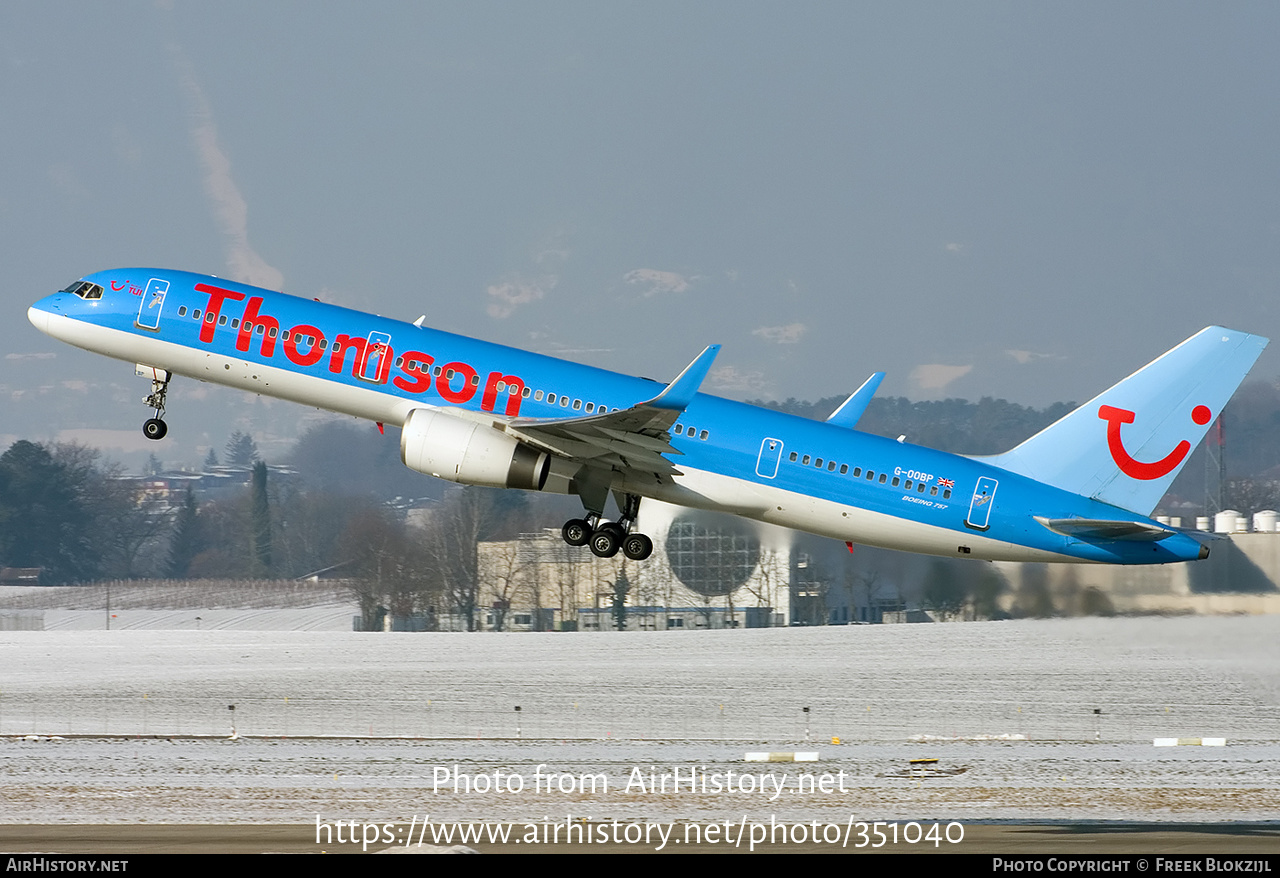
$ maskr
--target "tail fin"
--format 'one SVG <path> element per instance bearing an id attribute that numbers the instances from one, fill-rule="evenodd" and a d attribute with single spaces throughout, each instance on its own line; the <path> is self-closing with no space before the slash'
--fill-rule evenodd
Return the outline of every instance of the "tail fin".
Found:
<path id="1" fill-rule="evenodd" d="M 1194 445 L 1201 440 L 1269 341 L 1264 337 L 1210 326 L 1007 453 L 986 459 L 992 464 L 1054 486 L 1145 515 L 1151 513 L 1181 469 Z"/>

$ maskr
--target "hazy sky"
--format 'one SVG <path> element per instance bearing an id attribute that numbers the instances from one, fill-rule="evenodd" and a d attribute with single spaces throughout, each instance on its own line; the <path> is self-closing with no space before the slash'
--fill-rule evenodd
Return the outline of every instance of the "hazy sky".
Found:
<path id="1" fill-rule="evenodd" d="M 1089 397 L 1211 322 L 1278 337 L 1252 374 L 1270 381 L 1280 376 L 1280 112 L 1280 5 L 1269 3 L 726 3 L 126 2 L 16 2 L 0 5 L 0 229 L 5 276 L 0 291 L 0 440 L 72 438 L 194 463 L 236 429 L 251 429 L 265 449 L 282 448 L 314 412 L 176 379 L 170 394 L 170 440 L 149 447 L 140 435 L 146 384 L 128 366 L 76 351 L 41 335 L 24 318 L 28 303 L 95 269 L 149 264 L 219 274 L 474 335 L 652 378 L 670 379 L 708 342 L 725 345 L 706 389 L 735 397 L 817 398 L 851 391 L 874 369 L 889 371 L 881 393 L 919 398 L 997 396 L 1032 405 Z"/>

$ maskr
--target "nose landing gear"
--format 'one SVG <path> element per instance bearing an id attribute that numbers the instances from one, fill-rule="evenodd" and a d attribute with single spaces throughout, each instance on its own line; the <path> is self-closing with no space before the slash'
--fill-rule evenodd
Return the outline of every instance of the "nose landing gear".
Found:
<path id="1" fill-rule="evenodd" d="M 152 378 L 152 387 L 151 392 L 144 400 L 144 404 L 154 410 L 155 416 L 146 420 L 142 429 L 145 437 L 152 440 L 162 439 L 167 433 L 167 425 L 162 418 L 166 408 L 167 390 L 171 377 L 171 373 L 167 371 L 148 367 L 139 367 L 138 374 L 150 374 Z"/>

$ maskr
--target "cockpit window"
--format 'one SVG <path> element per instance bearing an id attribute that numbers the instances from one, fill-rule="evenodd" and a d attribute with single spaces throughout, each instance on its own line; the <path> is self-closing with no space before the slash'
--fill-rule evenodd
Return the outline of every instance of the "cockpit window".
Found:
<path id="1" fill-rule="evenodd" d="M 73 294 L 83 299 L 90 300 L 101 299 L 103 294 L 103 288 L 99 285 L 84 281 L 77 281 L 61 291 Z"/>

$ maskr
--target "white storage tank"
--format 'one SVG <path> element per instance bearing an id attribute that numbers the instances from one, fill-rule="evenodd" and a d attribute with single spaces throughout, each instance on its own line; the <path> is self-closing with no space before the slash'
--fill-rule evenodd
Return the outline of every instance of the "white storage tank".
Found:
<path id="1" fill-rule="evenodd" d="M 1236 531 L 1237 521 L 1241 514 L 1236 510 L 1223 510 L 1214 515 L 1213 531 L 1217 533 L 1231 533 Z"/>
<path id="2" fill-rule="evenodd" d="M 1263 510 L 1255 513 L 1253 517 L 1253 528 L 1255 532 L 1274 533 L 1277 529 L 1277 522 L 1280 516 L 1275 510 Z"/>
<path id="3" fill-rule="evenodd" d="M 1195 521 L 1195 529 L 1199 531 L 1206 532 L 1210 531 L 1211 522 L 1208 516 L 1198 516 Z"/>

